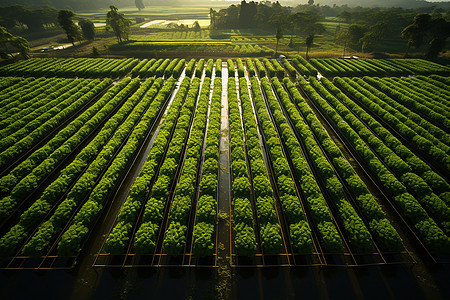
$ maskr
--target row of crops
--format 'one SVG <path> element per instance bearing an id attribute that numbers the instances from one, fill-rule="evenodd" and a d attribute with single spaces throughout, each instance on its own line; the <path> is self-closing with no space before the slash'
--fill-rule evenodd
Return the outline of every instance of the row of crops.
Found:
<path id="1" fill-rule="evenodd" d="M 439 146 L 446 148 L 445 140 L 438 139 L 430 133 L 429 129 L 441 132 L 438 128 L 422 119 L 415 121 L 404 115 L 413 114 L 408 108 L 401 106 L 394 108 L 389 104 L 400 103 L 395 100 L 384 95 L 382 101 L 376 93 L 375 89 L 367 85 L 362 81 L 336 78 L 336 84 L 349 92 L 350 98 L 335 85 L 326 79 L 320 82 L 312 78 L 309 83 L 304 80 L 299 83 L 310 98 L 340 130 L 349 144 L 373 173 L 374 177 L 384 188 L 393 204 L 406 219 L 425 244 L 433 251 L 448 251 L 448 234 L 449 210 L 448 191 L 450 187 L 445 178 L 448 179 L 449 165 L 443 164 L 440 169 L 434 166 L 448 160 L 447 155 Z M 392 118 L 396 119 L 395 124 L 400 129 L 392 128 L 388 122 Z M 437 153 L 432 157 L 426 155 L 430 150 Z M 398 118 L 390 113 L 396 113 Z M 422 124 L 415 123 L 422 121 Z"/>
<path id="2" fill-rule="evenodd" d="M 0 71 L 3 76 L 32 76 L 37 77 L 44 76 L 51 77 L 55 76 L 64 77 L 108 77 L 113 78 L 125 76 L 130 73 L 134 76 L 147 77 L 160 77 L 164 76 L 168 78 L 172 76 L 178 78 L 185 67 L 185 59 L 146 59 L 142 60 L 130 58 L 126 59 L 87 58 L 74 59 L 74 58 L 61 59 L 57 58 L 49 58 L 47 59 L 31 59 L 13 64 L 7 65 L 0 68 Z"/>
<path id="3" fill-rule="evenodd" d="M 337 77 L 333 80 L 287 76 L 303 72 L 299 64 L 314 75 L 313 67 L 300 58 L 291 62 L 268 59 L 222 60 L 139 60 L 126 72 L 138 76 L 141 69 L 161 61 L 158 74 L 144 80 L 125 78 L 113 83 L 111 79 L 86 79 L 1 77 L 0 81 L 1 141 L 0 163 L 2 167 L 0 183 L 0 254 L 5 257 L 58 255 L 73 256 L 78 254 L 114 201 L 116 192 L 131 168 L 140 162 L 135 159 L 145 151 L 143 163 L 117 211 L 110 212 L 113 217 L 102 247 L 104 254 L 192 254 L 197 257 L 211 256 L 217 252 L 219 201 L 230 201 L 233 252 L 243 256 L 283 254 L 384 254 L 404 251 L 403 241 L 393 224 L 401 220 L 432 255 L 450 253 L 450 158 L 448 77 L 437 75 L 409 78 Z M 222 101 L 229 101 L 230 170 L 218 170 Z M 219 172 L 229 173 L 231 199 L 219 198 Z M 342 144 L 359 166 L 356 170 L 342 150 Z M 228 99 L 222 99 L 222 87 L 227 87 Z M 358 168 L 365 169 L 367 176 L 361 177 Z M 40 60 L 30 60 L 30 64 L 40 65 Z M 76 66 L 76 60 L 67 59 L 71 65 Z M 373 196 L 373 188 L 383 196 Z M 163 73 L 171 65 L 172 72 Z M 329 125 L 335 132 L 331 138 Z"/>
<path id="4" fill-rule="evenodd" d="M 324 74 L 331 77 L 338 76 L 396 76 L 416 74 L 430 75 L 431 74 L 439 74 L 444 75 L 450 73 L 450 68 L 436 63 L 420 59 L 311 59 L 310 62 L 314 65 Z"/>
<path id="5" fill-rule="evenodd" d="M 209 56 L 213 55 L 220 56 L 251 56 L 255 57 L 260 56 L 271 56 L 276 52 L 267 46 L 255 44 L 243 43 L 242 44 L 225 42 L 217 43 L 208 43 L 198 42 L 186 43 L 174 42 L 176 43 L 168 42 L 142 42 L 138 41 L 124 44 L 111 45 L 110 50 L 119 52 L 124 51 L 131 52 L 147 52 L 147 54 L 150 50 L 153 55 L 173 55 L 177 53 L 183 53 L 187 56 L 197 56 L 202 55 Z"/>
<path id="6" fill-rule="evenodd" d="M 0 67 L 0 71 L 3 76 L 29 76 L 40 77 L 44 76 L 51 77 L 57 76 L 62 77 L 108 77 L 112 78 L 124 76 L 128 74 L 145 78 L 155 76 L 168 78 L 172 76 L 178 78 L 186 66 L 186 75 L 191 76 L 194 65 L 203 66 L 205 59 L 192 59 L 188 61 L 184 59 L 133 59 L 79 58 L 81 59 L 70 58 L 66 59 L 51 58 L 47 59 L 32 59 Z M 323 75 L 332 77 L 339 76 L 394 76 L 418 74 L 427 75 L 431 74 L 440 75 L 450 74 L 450 68 L 431 62 L 419 59 L 390 59 L 354 60 L 332 59 L 312 59 L 308 61 L 300 56 L 289 61 L 285 59 L 280 60 L 267 58 L 250 60 L 236 59 L 236 64 L 242 68 L 237 71 L 242 75 L 243 70 L 243 61 L 247 62 L 249 72 L 254 74 L 255 68 L 261 78 L 267 74 L 270 78 L 276 76 L 281 79 L 287 75 L 295 78 L 300 75 L 309 76 L 316 76 L 319 72 Z M 247 54 L 249 50 L 244 49 L 245 45 L 241 46 L 237 45 L 235 49 Z M 253 49 L 261 54 L 265 49 Z"/>

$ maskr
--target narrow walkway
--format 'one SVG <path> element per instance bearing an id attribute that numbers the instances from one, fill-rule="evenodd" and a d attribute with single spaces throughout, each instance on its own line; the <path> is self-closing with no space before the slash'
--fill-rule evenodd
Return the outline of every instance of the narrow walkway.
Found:
<path id="1" fill-rule="evenodd" d="M 221 121 L 221 132 L 219 146 L 219 161 L 218 192 L 217 237 L 217 252 L 218 274 L 218 280 L 217 289 L 218 297 L 228 299 L 231 293 L 231 264 L 230 260 L 231 256 L 231 211 L 230 192 L 231 188 L 230 175 L 229 131 L 228 108 L 228 71 L 226 61 L 222 66 L 222 98 Z"/>

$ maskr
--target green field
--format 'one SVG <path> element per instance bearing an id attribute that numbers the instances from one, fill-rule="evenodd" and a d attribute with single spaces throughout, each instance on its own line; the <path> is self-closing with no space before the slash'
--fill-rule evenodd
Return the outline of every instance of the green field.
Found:
<path id="1" fill-rule="evenodd" d="M 450 114 L 450 67 L 420 59 L 306 59 L 299 56 L 291 60 L 263 58 L 232 59 L 212 58 L 34 58 L 0 66 L 0 245 L 1 293 L 11 299 L 30 294 L 84 295 L 76 299 L 124 298 L 137 299 L 154 292 L 177 300 L 188 294 L 203 299 L 244 297 L 258 287 L 267 298 L 276 298 L 272 291 L 314 299 L 325 290 L 337 297 L 362 293 L 368 299 L 403 298 L 414 299 L 417 294 L 440 300 L 435 293 L 449 294 L 448 284 L 450 243 Z M 44 289 L 38 280 L 30 281 L 32 273 L 52 284 L 51 290 Z M 21 283 L 27 279 L 32 289 L 23 289 Z M 432 288 L 423 285 L 421 278 L 425 278 Z M 379 287 L 372 282 L 391 282 Z M 162 51 L 173 46 L 161 44 Z M 172 289 L 175 277 L 178 289 Z"/>

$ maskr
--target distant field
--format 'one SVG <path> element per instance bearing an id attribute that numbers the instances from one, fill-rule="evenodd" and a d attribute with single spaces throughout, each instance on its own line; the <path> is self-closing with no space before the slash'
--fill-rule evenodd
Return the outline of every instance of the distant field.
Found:
<path id="1" fill-rule="evenodd" d="M 150 20 L 170 20 L 193 19 L 209 19 L 209 10 L 211 6 L 206 6 L 202 5 L 194 6 L 178 6 L 174 7 L 166 6 L 150 6 L 140 11 L 136 7 L 132 6 L 123 8 L 120 8 L 120 12 L 124 13 L 126 17 L 130 18 L 141 17 L 145 17 Z M 104 20 L 106 19 L 107 10 L 96 10 L 90 11 L 77 12 L 78 15 L 97 21 Z M 212 6 L 215 9 L 219 9 L 224 6 Z"/>
<path id="2" fill-rule="evenodd" d="M 171 54 L 169 57 L 190 56 L 192 51 L 188 53 L 180 49 L 187 49 L 191 43 L 207 43 L 208 45 L 217 44 L 216 50 L 223 43 L 231 44 L 229 47 L 245 45 L 251 47 L 268 47 L 274 54 L 277 47 L 274 30 L 250 29 L 239 29 L 217 30 L 210 32 L 209 27 L 210 23 L 209 16 L 210 6 L 198 5 L 194 6 L 150 6 L 140 11 L 133 6 L 120 8 L 121 12 L 132 21 L 132 33 L 129 41 L 136 42 L 144 42 L 148 43 L 147 47 L 160 49 L 161 42 L 170 46 L 167 51 L 174 51 L 173 44 L 180 45 L 184 43 L 183 47 L 177 47 L 183 52 Z M 92 43 L 84 43 L 75 50 L 49 54 L 45 56 L 85 56 L 92 54 L 92 46 L 100 50 L 101 55 L 111 55 L 124 57 L 137 54 L 124 52 L 108 51 L 115 43 L 112 33 L 105 31 L 107 9 L 77 12 L 80 17 L 88 18 L 96 24 L 97 30 L 97 39 Z M 349 24 L 343 22 L 337 17 L 326 17 L 322 23 L 326 30 L 322 35 L 316 35 L 309 56 L 314 57 L 338 57 L 344 54 L 343 46 L 335 40 L 337 35 L 348 28 Z M 377 43 L 369 53 L 363 53 L 348 49 L 344 55 L 354 55 L 361 57 L 373 57 L 374 53 L 386 53 L 392 56 L 400 56 L 405 52 L 407 45 L 406 41 L 399 39 L 382 40 Z M 306 51 L 305 36 L 298 36 L 287 29 L 278 44 L 278 52 L 287 56 L 304 55 Z M 63 32 L 58 32 L 59 36 L 52 39 L 50 37 L 44 38 L 29 39 L 33 46 L 35 53 L 45 46 L 59 46 L 69 44 L 60 34 Z M 170 24 L 184 25 L 191 29 L 195 21 L 198 21 L 202 29 L 202 32 L 168 29 Z M 253 51 L 241 50 L 230 52 L 228 48 L 223 54 L 227 56 L 231 53 L 254 53 Z M 424 53 L 423 49 L 411 50 L 417 54 Z M 164 50 L 158 50 L 157 55 L 165 56 Z M 218 10 L 224 6 L 216 5 L 211 8 Z M 205 51 L 200 51 L 204 53 L 196 53 L 197 57 L 204 55 Z M 144 17 L 144 21 L 135 19 Z M 216 51 L 214 55 L 221 55 Z M 198 47 L 195 51 L 202 49 Z"/>

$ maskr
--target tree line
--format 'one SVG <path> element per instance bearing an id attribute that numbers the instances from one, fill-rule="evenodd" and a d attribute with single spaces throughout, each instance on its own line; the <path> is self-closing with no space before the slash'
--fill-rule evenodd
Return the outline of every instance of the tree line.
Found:
<path id="1" fill-rule="evenodd" d="M 60 26 L 66 34 L 69 41 L 74 45 L 75 41 L 81 41 L 83 38 L 92 41 L 95 36 L 95 27 L 91 20 L 81 18 L 77 25 L 73 19 L 76 15 L 72 10 L 60 10 L 58 14 L 58 22 Z M 112 5 L 106 16 L 106 28 L 112 30 L 116 37 L 119 43 L 126 41 L 131 33 L 131 26 L 132 22 L 124 16 L 124 14 L 119 12 L 118 8 Z"/>
<path id="2" fill-rule="evenodd" d="M 78 22 L 75 22 L 76 14 L 70 10 L 61 10 L 57 12 L 57 24 L 62 28 L 66 35 L 68 40 L 75 46 L 75 42 L 84 40 L 93 41 L 95 38 L 96 33 L 94 24 L 90 19 L 78 18 Z M 9 32 L 7 28 L 0 26 L 0 57 L 5 58 L 11 57 L 14 58 L 14 53 L 19 52 L 23 58 L 28 58 L 30 49 L 29 45 L 26 39 L 14 35 Z M 114 6 L 110 6 L 110 9 L 107 14 L 106 21 L 107 30 L 112 30 L 116 37 L 119 43 L 126 41 L 131 33 L 131 21 L 118 11 L 118 8 Z"/>
<path id="3" fill-rule="evenodd" d="M 9 30 L 16 29 L 19 31 L 29 30 L 30 31 L 40 31 L 57 26 L 57 22 L 58 10 L 54 8 L 49 6 L 45 6 L 37 8 L 30 8 L 18 5 L 11 6 L 5 7 L 0 7 L 0 26 L 4 27 Z"/>
<path id="4" fill-rule="evenodd" d="M 334 33 L 334 41 L 344 46 L 344 52 L 351 49 L 356 51 L 369 52 L 383 39 L 399 39 L 404 38 L 408 39 L 408 51 L 410 47 L 426 47 L 425 54 L 429 57 L 435 57 L 445 48 L 445 41 L 449 34 L 448 26 L 450 19 L 450 11 L 445 12 L 441 9 L 432 7 L 417 9 L 387 8 L 364 8 L 360 7 L 350 8 L 346 5 L 340 6 L 314 5 L 314 0 L 307 0 L 308 4 L 300 5 L 293 7 L 286 7 L 277 2 L 264 1 L 260 2 L 248 2 L 244 0 L 239 4 L 218 10 L 210 9 L 210 29 L 214 30 L 227 29 L 254 29 L 273 30 L 277 41 L 276 53 L 278 49 L 279 40 L 286 35 L 290 35 L 289 47 L 293 47 L 293 36 L 299 36 L 305 38 L 306 52 L 307 57 L 316 35 L 324 33 L 325 29 L 321 22 L 325 21 L 325 17 L 334 17 L 339 22 Z M 348 24 L 344 29 L 340 25 L 341 21 Z"/>

